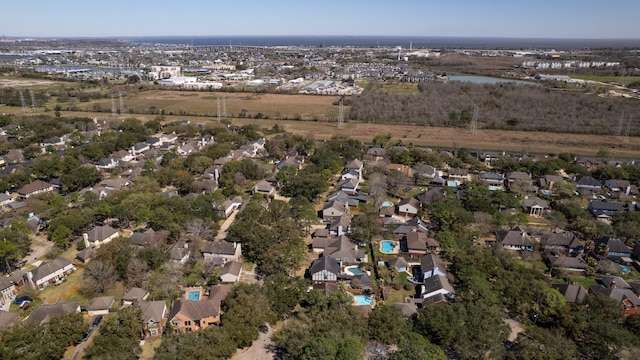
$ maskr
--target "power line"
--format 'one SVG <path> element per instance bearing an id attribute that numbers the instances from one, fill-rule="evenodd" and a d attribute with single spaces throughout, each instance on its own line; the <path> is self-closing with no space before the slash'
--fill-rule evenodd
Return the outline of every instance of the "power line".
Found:
<path id="1" fill-rule="evenodd" d="M 476 106 L 475 105 L 474 110 L 471 125 L 471 131 L 472 135 L 476 135 L 477 134 L 477 130 L 478 112 L 478 107 Z"/>
<path id="2" fill-rule="evenodd" d="M 344 119 L 343 104 L 343 100 L 341 97 L 339 105 L 338 128 L 341 129 L 343 126 Z"/>

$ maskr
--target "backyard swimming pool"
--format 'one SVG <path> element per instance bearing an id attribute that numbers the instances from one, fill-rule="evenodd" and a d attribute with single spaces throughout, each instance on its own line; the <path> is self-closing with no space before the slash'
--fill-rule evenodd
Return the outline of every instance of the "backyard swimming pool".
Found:
<path id="1" fill-rule="evenodd" d="M 396 241 L 383 240 L 382 242 L 381 240 L 381 251 L 384 253 L 394 253 L 398 244 Z"/>
<path id="2" fill-rule="evenodd" d="M 389 207 L 393 206 L 393 203 L 389 201 L 386 201 L 382 203 L 381 207 Z"/>
<path id="3" fill-rule="evenodd" d="M 372 306 L 374 302 L 374 299 L 372 295 L 356 295 L 354 296 L 357 307 L 358 306 L 363 306 L 367 305 Z"/>
<path id="4" fill-rule="evenodd" d="M 200 299 L 201 292 L 199 291 L 189 291 L 187 295 L 187 299 L 193 301 L 199 301 Z"/>
<path id="5" fill-rule="evenodd" d="M 362 270 L 358 267 L 350 267 L 346 268 L 346 271 L 352 273 L 353 275 L 357 275 L 365 273 L 366 272 Z"/>

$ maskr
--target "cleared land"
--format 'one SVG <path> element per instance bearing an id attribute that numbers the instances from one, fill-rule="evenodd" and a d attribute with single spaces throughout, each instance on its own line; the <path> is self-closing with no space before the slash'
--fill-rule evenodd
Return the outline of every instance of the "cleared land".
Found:
<path id="1" fill-rule="evenodd" d="M 640 82 L 640 76 L 608 76 L 586 75 L 570 75 L 572 78 L 584 80 L 588 80 L 606 83 L 612 83 L 625 84 L 625 85 L 637 82 Z"/>

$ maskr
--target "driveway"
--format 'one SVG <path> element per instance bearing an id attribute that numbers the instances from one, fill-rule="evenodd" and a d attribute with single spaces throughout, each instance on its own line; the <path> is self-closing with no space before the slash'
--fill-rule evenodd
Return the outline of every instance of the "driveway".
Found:
<path id="1" fill-rule="evenodd" d="M 269 325 L 267 325 L 267 329 L 268 329 L 266 333 L 259 333 L 259 338 L 253 342 L 249 348 L 241 349 L 237 350 L 236 354 L 232 358 L 232 360 L 274 360 L 275 354 L 269 349 L 275 344 L 271 341 L 271 337 L 273 333 L 273 328 Z"/>
<path id="2" fill-rule="evenodd" d="M 48 241 L 46 237 L 42 236 L 37 236 L 30 233 L 29 237 L 31 241 L 31 250 L 30 254 L 23 259 L 26 264 L 31 264 L 37 260 L 37 259 L 41 259 L 53 249 L 55 243 Z"/>
<path id="3" fill-rule="evenodd" d="M 250 271 L 243 270 L 241 271 L 240 277 L 238 281 L 242 283 L 246 283 L 250 284 L 259 282 L 256 278 L 255 270 L 256 266 L 255 263 Z"/>
<path id="4" fill-rule="evenodd" d="M 234 210 L 225 220 L 221 226 L 219 231 L 215 238 L 217 240 L 223 240 L 226 238 L 228 229 L 231 225 L 235 219 L 236 216 L 239 211 L 240 210 Z"/>

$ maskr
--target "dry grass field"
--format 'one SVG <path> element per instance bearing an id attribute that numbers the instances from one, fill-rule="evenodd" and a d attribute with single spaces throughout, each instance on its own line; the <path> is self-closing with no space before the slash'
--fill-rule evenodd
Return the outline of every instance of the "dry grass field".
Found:
<path id="1" fill-rule="evenodd" d="M 464 147 L 481 150 L 527 151 L 533 153 L 554 153 L 567 152 L 583 155 L 594 155 L 601 149 L 609 150 L 616 158 L 640 158 L 640 137 L 631 137 L 625 140 L 612 136 L 480 129 L 475 136 L 468 129 L 411 125 L 402 125 L 347 122 L 341 130 L 337 128 L 338 107 L 331 104 L 338 98 L 331 96 L 291 95 L 269 94 L 196 92 L 152 90 L 128 95 L 123 98 L 125 105 L 136 110 L 136 114 L 126 114 L 121 117 L 135 117 L 144 121 L 154 119 L 157 115 L 147 113 L 148 108 L 153 106 L 175 115 L 164 115 L 167 121 L 189 119 L 192 123 L 208 125 L 217 124 L 217 98 L 226 97 L 227 112 L 233 124 L 242 125 L 252 123 L 264 128 L 270 128 L 276 124 L 283 126 L 286 131 L 319 139 L 326 139 L 338 134 L 347 135 L 362 141 L 371 141 L 375 135 L 391 134 L 392 138 L 408 144 L 441 148 Z M 111 101 L 106 99 L 76 104 L 79 108 L 86 111 L 61 111 L 63 117 L 77 116 L 95 117 L 102 121 L 108 119 L 112 114 L 105 112 L 93 112 L 93 103 L 100 103 L 103 109 L 111 109 Z M 236 118 L 244 108 L 250 117 L 260 112 L 271 119 Z M 21 113 L 21 108 L 0 106 L 0 113 Z M 282 118 L 294 119 L 299 118 L 307 121 L 285 120 L 275 120 L 278 115 Z M 28 113 L 37 113 L 28 108 Z"/>

